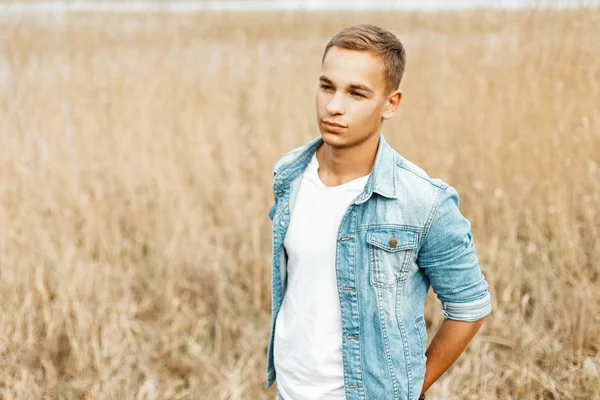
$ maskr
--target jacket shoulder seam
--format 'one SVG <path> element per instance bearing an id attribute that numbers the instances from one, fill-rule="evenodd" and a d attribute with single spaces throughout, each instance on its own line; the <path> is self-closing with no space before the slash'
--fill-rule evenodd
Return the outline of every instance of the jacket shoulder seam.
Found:
<path id="1" fill-rule="evenodd" d="M 425 243 L 428 237 L 433 221 L 441 203 L 443 195 L 450 186 L 446 184 L 446 187 L 440 187 L 433 206 L 431 211 L 427 219 L 425 226 L 425 233 L 421 243 L 421 247 Z"/>
<path id="2" fill-rule="evenodd" d="M 289 157 L 302 150 L 305 146 L 300 146 L 291 150 L 286 153 L 281 157 L 279 159 L 275 164 L 273 170 L 273 175 L 276 175 L 282 168 L 283 167 L 289 163 L 289 161 L 285 162 Z"/>
<path id="3" fill-rule="evenodd" d="M 419 178 L 440 189 L 446 189 L 449 185 L 443 181 L 437 182 L 433 179 L 431 177 L 424 175 L 418 171 L 416 171 L 409 166 L 404 164 L 401 160 L 400 160 L 396 162 L 396 166 L 410 173 Z"/>

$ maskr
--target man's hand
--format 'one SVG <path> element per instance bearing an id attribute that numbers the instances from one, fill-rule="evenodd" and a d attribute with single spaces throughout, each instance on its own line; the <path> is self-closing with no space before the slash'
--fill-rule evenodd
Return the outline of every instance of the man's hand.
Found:
<path id="1" fill-rule="evenodd" d="M 423 387 L 421 391 L 421 395 L 455 362 L 478 331 L 483 323 L 484 318 L 473 322 L 468 322 L 445 319 L 432 340 L 426 352 L 427 359 L 426 366 L 426 372 Z"/>

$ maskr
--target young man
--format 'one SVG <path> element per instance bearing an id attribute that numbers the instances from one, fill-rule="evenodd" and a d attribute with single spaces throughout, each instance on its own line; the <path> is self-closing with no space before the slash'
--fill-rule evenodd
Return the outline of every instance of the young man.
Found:
<path id="1" fill-rule="evenodd" d="M 275 164 L 273 184 L 275 204 L 268 212 L 273 224 L 272 320 L 267 359 L 267 388 L 277 380 L 278 399 L 293 400 L 338 399 L 359 400 L 400 399 L 413 400 L 424 397 L 424 393 L 456 360 L 477 332 L 491 309 L 488 285 L 480 269 L 473 245 L 469 221 L 459 212 L 457 191 L 441 180 L 431 178 L 421 169 L 402 157 L 388 145 L 381 133 L 383 121 L 393 116 L 403 98 L 399 86 L 405 66 L 405 50 L 396 37 L 388 31 L 372 25 L 355 25 L 344 29 L 332 38 L 325 48 L 316 99 L 317 119 L 320 135 L 304 146 L 293 150 Z M 427 336 L 423 313 L 425 300 L 430 284 L 440 300 L 445 319 L 426 350 Z"/>

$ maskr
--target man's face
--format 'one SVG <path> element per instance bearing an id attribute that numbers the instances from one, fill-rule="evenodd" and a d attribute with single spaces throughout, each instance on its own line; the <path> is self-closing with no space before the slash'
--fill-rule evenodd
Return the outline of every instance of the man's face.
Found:
<path id="1" fill-rule="evenodd" d="M 323 62 L 316 98 L 317 116 L 318 125 L 324 142 L 334 147 L 344 148 L 358 145 L 378 134 L 383 120 L 391 117 L 397 106 L 391 98 L 397 92 L 387 93 L 383 70 L 383 62 L 380 57 L 367 52 L 362 52 L 334 47 L 330 48 Z M 401 94 L 395 97 L 399 103 Z"/>

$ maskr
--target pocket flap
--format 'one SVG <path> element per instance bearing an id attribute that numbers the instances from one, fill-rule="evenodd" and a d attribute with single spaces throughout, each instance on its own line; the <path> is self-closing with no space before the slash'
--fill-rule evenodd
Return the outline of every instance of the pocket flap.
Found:
<path id="1" fill-rule="evenodd" d="M 368 243 L 389 252 L 393 252 L 417 248 L 418 235 L 415 231 L 396 229 L 398 228 L 382 228 L 375 230 L 369 231 L 367 238 Z"/>

